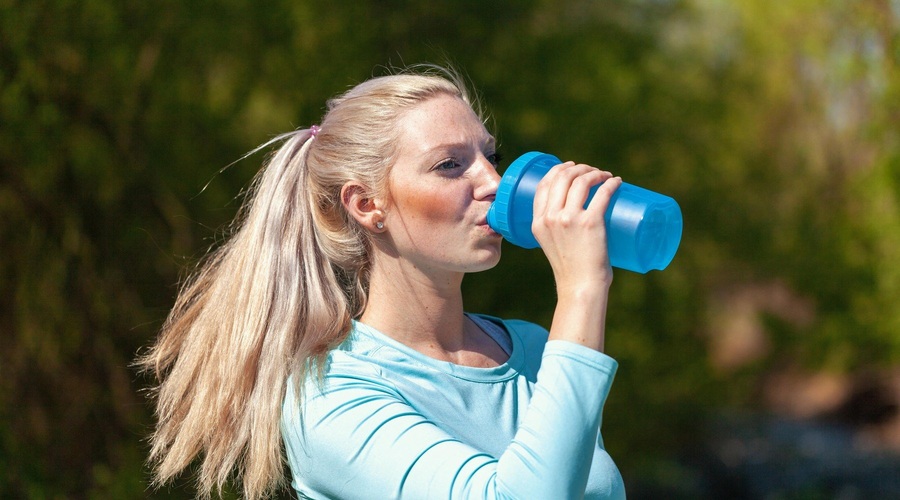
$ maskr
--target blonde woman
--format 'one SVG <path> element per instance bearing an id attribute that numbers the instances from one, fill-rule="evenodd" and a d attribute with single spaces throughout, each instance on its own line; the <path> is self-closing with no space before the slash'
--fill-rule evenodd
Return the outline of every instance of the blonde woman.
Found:
<path id="1" fill-rule="evenodd" d="M 603 240 L 603 213 L 620 180 L 607 172 L 570 162 L 556 166 L 538 186 L 533 229 L 553 269 L 558 300 L 549 332 L 533 323 L 465 313 L 460 285 L 465 274 L 489 269 L 500 261 L 501 239 L 485 222 L 499 182 L 496 143 L 475 110 L 460 80 L 447 70 L 385 76 L 366 81 L 331 101 L 320 124 L 276 138 L 282 145 L 259 174 L 229 240 L 206 260 L 183 289 L 155 345 L 140 361 L 160 379 L 151 456 L 158 485 L 172 479 L 199 457 L 199 492 L 205 497 L 236 476 L 247 499 L 262 498 L 283 482 L 285 456 L 292 485 L 300 498 L 382 499 L 397 498 L 625 498 L 622 480 L 600 437 L 601 412 L 617 366 L 603 351 L 607 298 L 613 276 Z M 590 187 L 603 183 L 588 207 L 583 208 Z"/>

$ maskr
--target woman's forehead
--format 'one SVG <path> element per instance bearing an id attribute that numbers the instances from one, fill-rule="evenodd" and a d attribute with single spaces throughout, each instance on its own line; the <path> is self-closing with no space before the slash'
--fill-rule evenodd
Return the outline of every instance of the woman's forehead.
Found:
<path id="1" fill-rule="evenodd" d="M 424 152 L 436 147 L 466 144 L 474 141 L 480 144 L 491 144 L 493 139 L 470 106 L 460 98 L 448 95 L 440 95 L 422 102 L 404 113 L 399 123 L 400 147 L 411 152 Z"/>

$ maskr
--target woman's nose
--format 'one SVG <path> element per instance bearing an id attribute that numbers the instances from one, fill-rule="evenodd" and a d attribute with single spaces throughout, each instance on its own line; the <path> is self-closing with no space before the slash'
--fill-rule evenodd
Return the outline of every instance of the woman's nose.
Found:
<path id="1" fill-rule="evenodd" d="M 478 183 L 475 194 L 476 199 L 493 199 L 496 193 L 501 178 L 494 164 L 483 155 L 479 161 L 479 168 Z"/>

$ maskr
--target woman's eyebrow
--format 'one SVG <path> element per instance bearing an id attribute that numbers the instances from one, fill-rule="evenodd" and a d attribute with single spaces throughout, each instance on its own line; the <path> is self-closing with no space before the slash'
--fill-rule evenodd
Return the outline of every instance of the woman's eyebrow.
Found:
<path id="1" fill-rule="evenodd" d="M 418 153 L 418 157 L 425 158 L 433 154 L 469 149 L 468 148 L 472 145 L 467 141 L 448 141 L 448 142 L 435 145 L 426 149 L 421 149 Z M 489 135 L 481 141 L 481 148 L 496 148 L 496 139 L 491 135 Z"/>

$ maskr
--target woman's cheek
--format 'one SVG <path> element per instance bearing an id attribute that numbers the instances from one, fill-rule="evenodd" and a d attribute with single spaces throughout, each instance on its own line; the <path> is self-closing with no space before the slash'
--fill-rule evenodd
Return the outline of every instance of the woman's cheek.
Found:
<path id="1" fill-rule="evenodd" d="M 405 196 L 402 197 L 400 205 L 405 208 L 406 216 L 425 221 L 438 222 L 450 219 L 456 210 L 454 205 L 445 193 L 443 195 L 436 191 L 425 191 L 418 189 L 410 189 Z"/>

